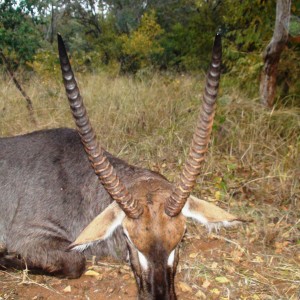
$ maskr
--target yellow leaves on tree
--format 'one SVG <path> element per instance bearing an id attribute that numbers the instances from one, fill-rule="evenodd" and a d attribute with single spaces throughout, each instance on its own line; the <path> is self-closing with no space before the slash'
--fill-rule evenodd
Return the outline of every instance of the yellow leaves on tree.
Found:
<path id="1" fill-rule="evenodd" d="M 151 61 L 151 56 L 155 54 L 159 54 L 163 52 L 163 48 L 159 44 L 157 39 L 164 31 L 156 21 L 155 11 L 151 11 L 144 14 L 141 20 L 140 26 L 128 36 L 124 34 L 121 38 L 123 42 L 123 54 L 130 56 L 134 60 L 139 63 L 142 68 L 150 65 Z"/>

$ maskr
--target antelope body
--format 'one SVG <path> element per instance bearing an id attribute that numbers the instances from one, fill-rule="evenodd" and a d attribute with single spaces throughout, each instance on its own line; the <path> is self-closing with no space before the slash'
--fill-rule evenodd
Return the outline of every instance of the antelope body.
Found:
<path id="1" fill-rule="evenodd" d="M 186 217 L 190 217 L 207 226 L 227 226 L 240 222 L 236 217 L 211 204 L 190 195 L 198 175 L 207 148 L 212 125 L 220 73 L 221 55 L 221 39 L 218 35 L 215 41 L 211 68 L 208 74 L 201 114 L 199 118 L 187 161 L 179 180 L 175 185 L 161 175 L 149 170 L 130 165 L 108 153 L 99 146 L 85 110 L 65 49 L 62 39 L 58 36 L 61 67 L 67 94 L 78 131 L 63 128 L 39 131 L 24 135 L 0 139 L 0 244 L 2 248 L 0 255 L 0 266 L 8 267 L 36 269 L 54 275 L 75 278 L 81 275 L 85 267 L 85 256 L 91 254 L 99 256 L 111 255 L 125 259 L 129 253 L 130 263 L 136 279 L 139 299 L 176 299 L 174 279 L 178 262 L 179 245 L 185 232 Z M 68 251 L 75 248 L 80 251 Z"/>

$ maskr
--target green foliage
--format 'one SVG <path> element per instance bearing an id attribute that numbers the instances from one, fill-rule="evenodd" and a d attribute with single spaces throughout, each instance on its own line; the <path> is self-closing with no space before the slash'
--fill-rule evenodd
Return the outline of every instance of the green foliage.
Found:
<path id="1" fill-rule="evenodd" d="M 290 24 L 289 33 L 291 36 L 300 36 L 300 17 L 296 16 L 294 16 L 292 15 L 290 20 Z M 300 12 L 300 9 L 299 10 Z"/>
<path id="2" fill-rule="evenodd" d="M 122 41 L 119 35 L 117 30 L 115 17 L 113 15 L 109 15 L 101 20 L 100 21 L 101 26 L 102 30 L 102 33 L 99 38 L 95 42 L 97 52 L 101 53 L 101 63 L 105 66 L 106 70 L 114 72 L 119 70 L 119 60 L 121 55 L 122 47 Z"/>
<path id="3" fill-rule="evenodd" d="M 122 43 L 122 51 L 124 55 L 124 59 L 125 63 L 122 70 L 134 72 L 140 69 L 148 67 L 154 62 L 153 57 L 163 52 L 163 48 L 158 44 L 158 38 L 163 32 L 162 28 L 157 24 L 154 11 L 150 11 L 149 13 L 145 13 L 142 18 L 140 26 L 128 36 L 126 35 L 121 36 Z"/>
<path id="4" fill-rule="evenodd" d="M 263 65 L 262 57 L 262 53 L 271 39 L 275 22 L 275 16 L 276 0 L 266 1 L 260 0 L 252 1 L 224 0 L 217 10 L 221 17 L 222 29 L 224 33 L 223 48 L 223 64 L 229 76 L 227 79 L 229 84 L 236 82 L 242 88 L 249 93 L 252 97 L 258 95 L 260 73 Z"/>
<path id="5" fill-rule="evenodd" d="M 239 86 L 252 97 L 258 97 L 260 75 L 263 63 L 262 54 L 271 39 L 275 23 L 276 0 L 214 0 L 210 1 L 200 0 L 160 0 L 150 1 L 122 0 L 92 1 L 80 0 L 69 1 L 61 0 L 2 0 L 0 4 L 0 46 L 8 58 L 17 65 L 27 63 L 41 76 L 54 75 L 59 71 L 55 38 L 57 30 L 63 36 L 74 63 L 75 70 L 82 72 L 96 72 L 102 69 L 114 76 L 122 72 L 145 74 L 152 74 L 154 69 L 183 72 L 199 72 L 208 68 L 213 38 L 216 32 L 221 29 L 223 36 L 223 84 Z M 295 41 L 300 33 L 299 16 L 300 6 L 295 1 L 292 5 L 292 14 L 289 32 L 292 37 L 282 55 L 282 62 L 278 70 L 278 97 L 286 99 L 299 99 L 300 88 L 297 76 L 300 72 L 299 45 Z"/>
<path id="6" fill-rule="evenodd" d="M 222 1 L 222 5 L 219 10 L 219 13 L 223 13 L 222 20 L 222 25 L 227 37 L 234 45 L 236 49 L 242 52 L 252 52 L 257 50 L 260 51 L 264 49 L 265 43 L 269 41 L 272 35 L 275 23 L 276 7 L 276 0 L 267 1 L 261 0 L 252 1 L 226 0 Z"/>
<path id="7" fill-rule="evenodd" d="M 99 24 L 101 28 L 101 34 L 98 38 L 93 35 L 81 34 L 85 30 L 82 25 L 76 22 L 76 19 L 71 21 L 81 28 L 79 30 L 71 31 L 70 30 L 75 26 L 66 27 L 62 27 L 62 35 L 66 38 L 66 42 L 73 57 L 76 62 L 76 66 L 77 70 L 84 72 L 88 71 L 93 72 L 100 70 L 108 71 L 112 75 L 116 75 L 119 73 L 120 65 L 119 60 L 121 53 L 122 42 L 115 26 L 115 20 L 113 16 L 109 15 L 107 17 L 99 20 Z M 65 30 L 69 28 L 69 32 Z"/>
<path id="8" fill-rule="evenodd" d="M 285 49 L 281 56 L 281 62 L 278 69 L 277 88 L 277 104 L 280 105 L 291 106 L 295 106 L 300 107 L 300 83 L 299 79 L 300 69 L 299 56 L 300 58 L 299 48 L 296 52 L 295 47 L 291 46 Z"/>
<path id="9" fill-rule="evenodd" d="M 53 50 L 49 49 L 47 50 L 42 50 L 38 51 L 34 57 L 33 61 L 27 63 L 36 74 L 45 81 L 50 81 L 54 78 L 60 78 L 60 68 L 57 56 L 57 53 Z"/>
<path id="10" fill-rule="evenodd" d="M 179 23 L 173 25 L 170 32 L 169 32 L 162 38 L 161 43 L 165 51 L 162 58 L 163 63 L 166 67 L 170 67 L 180 71 L 192 71 L 202 69 L 207 69 L 210 58 L 210 55 L 213 39 L 216 32 L 216 25 L 211 22 L 207 22 L 204 26 L 199 14 L 191 18 L 188 24 L 186 25 Z"/>
<path id="11" fill-rule="evenodd" d="M 275 24 L 276 8 L 276 0 L 267 1 L 261 0 L 252 1 L 224 0 L 218 8 L 223 30 L 225 34 L 223 41 L 223 62 L 227 75 L 224 83 L 230 85 L 237 84 L 252 97 L 258 97 L 260 75 L 263 65 L 262 55 L 266 47 L 271 40 Z M 283 52 L 278 71 L 277 84 L 278 86 L 277 91 L 278 99 L 286 98 L 288 95 L 292 94 L 299 98 L 300 88 L 297 77 L 300 70 L 299 51 L 300 49 L 292 45 L 288 45 Z M 296 33 L 298 17 L 292 17 L 290 31 Z M 292 6 L 292 11 L 296 14 L 299 12 L 296 6 Z"/>
<path id="12" fill-rule="evenodd" d="M 16 65 L 22 64 L 28 61 L 32 61 L 35 53 L 39 46 L 40 37 L 38 32 L 34 26 L 33 21 L 27 13 L 23 11 L 21 6 L 18 6 L 18 2 L 13 0 L 5 0 L 0 3 L 0 47 L 9 58 L 10 60 L 14 61 Z"/>
<path id="13" fill-rule="evenodd" d="M 145 0 L 106 0 L 106 8 L 115 18 L 115 25 L 117 29 L 120 34 L 130 34 L 134 30 L 140 25 L 140 20 L 142 16 L 145 11 Z"/>
<path id="14" fill-rule="evenodd" d="M 164 69 L 171 69 L 179 71 L 195 71 L 201 69 L 207 69 L 212 45 L 213 38 L 217 30 L 219 21 L 214 9 L 214 1 L 205 1 L 184 0 L 180 1 L 167 1 L 157 6 L 156 10 L 159 23 L 165 31 L 160 40 L 160 44 L 165 50 L 159 58 L 160 67 Z"/>

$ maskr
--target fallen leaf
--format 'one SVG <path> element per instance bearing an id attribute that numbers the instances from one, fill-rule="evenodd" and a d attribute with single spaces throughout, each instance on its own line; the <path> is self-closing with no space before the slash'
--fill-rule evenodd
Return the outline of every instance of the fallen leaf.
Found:
<path id="1" fill-rule="evenodd" d="M 257 256 L 256 256 L 254 260 L 254 262 L 258 263 L 262 263 L 265 261 L 261 258 L 263 257 Z"/>
<path id="2" fill-rule="evenodd" d="M 200 290 L 194 295 L 198 298 L 201 299 L 206 299 L 207 298 L 205 294 Z"/>
<path id="3" fill-rule="evenodd" d="M 71 286 L 70 285 L 68 286 L 62 290 L 65 292 L 68 293 L 72 292 L 71 291 Z"/>
<path id="4" fill-rule="evenodd" d="M 212 293 L 218 295 L 220 294 L 220 292 L 217 288 L 213 288 L 213 289 L 209 291 Z"/>
<path id="5" fill-rule="evenodd" d="M 196 258 L 198 255 L 198 253 L 192 253 L 188 256 L 191 258 Z"/>
<path id="6" fill-rule="evenodd" d="M 225 283 L 229 283 L 230 281 L 228 278 L 224 277 L 216 277 L 215 280 L 220 283 L 225 284 Z"/>
<path id="7" fill-rule="evenodd" d="M 192 292 L 192 288 L 187 284 L 183 282 L 179 282 L 178 285 L 179 287 L 182 292 Z"/>
<path id="8" fill-rule="evenodd" d="M 124 268 L 120 268 L 118 271 L 119 273 L 124 274 L 128 274 L 128 270 Z"/>
<path id="9" fill-rule="evenodd" d="M 241 260 L 244 253 L 243 252 L 238 250 L 235 250 L 231 252 L 231 254 L 232 258 L 235 263 L 239 263 Z"/>
<path id="10" fill-rule="evenodd" d="M 222 195 L 220 191 L 216 191 L 215 194 L 215 198 L 216 200 L 220 200 L 222 197 Z"/>
<path id="11" fill-rule="evenodd" d="M 88 276 L 99 277 L 100 275 L 101 274 L 93 270 L 89 270 L 85 272 L 84 275 Z"/>
<path id="12" fill-rule="evenodd" d="M 289 245 L 289 242 L 287 241 L 283 241 L 285 242 L 275 242 L 275 249 L 276 247 L 275 253 L 277 254 L 281 254 L 285 248 Z"/>
<path id="13" fill-rule="evenodd" d="M 229 274 L 233 274 L 235 271 L 235 267 L 234 266 L 230 266 L 228 265 L 224 267 L 228 272 Z"/>
<path id="14" fill-rule="evenodd" d="M 258 279 L 258 280 L 263 282 L 263 283 L 267 284 L 271 283 L 266 279 L 268 278 L 266 278 L 262 275 L 256 272 L 254 272 L 253 275 L 254 277 Z"/>
<path id="15" fill-rule="evenodd" d="M 129 280 L 131 277 L 131 275 L 129 274 L 125 274 L 122 278 L 125 280 Z"/>
<path id="16" fill-rule="evenodd" d="M 207 280 L 205 280 L 202 285 L 202 287 L 206 289 L 210 286 L 211 282 Z"/>

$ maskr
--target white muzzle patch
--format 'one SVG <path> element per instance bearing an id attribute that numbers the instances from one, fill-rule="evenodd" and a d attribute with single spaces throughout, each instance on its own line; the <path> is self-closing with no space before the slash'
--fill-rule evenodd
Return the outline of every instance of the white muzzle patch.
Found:
<path id="1" fill-rule="evenodd" d="M 139 250 L 138 252 L 138 256 L 141 267 L 144 271 L 147 271 L 149 266 L 148 263 L 147 259 Z"/>
<path id="2" fill-rule="evenodd" d="M 168 259 L 167 263 L 169 267 L 173 267 L 175 255 L 175 248 L 170 254 L 168 258 Z"/>

